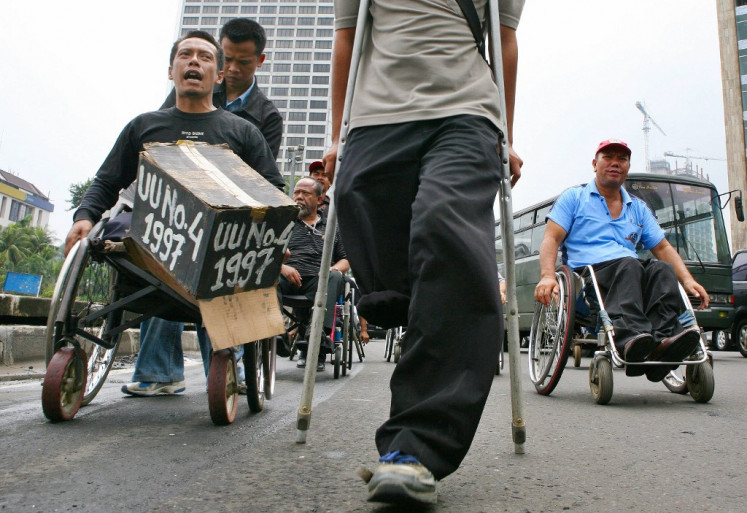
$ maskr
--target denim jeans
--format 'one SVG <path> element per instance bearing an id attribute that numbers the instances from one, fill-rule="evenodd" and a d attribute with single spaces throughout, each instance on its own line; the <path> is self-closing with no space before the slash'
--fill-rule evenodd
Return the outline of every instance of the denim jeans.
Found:
<path id="1" fill-rule="evenodd" d="M 155 317 L 141 323 L 140 340 L 140 348 L 132 380 L 134 382 L 175 382 L 184 380 L 184 361 L 181 337 L 183 332 L 184 324 L 180 322 L 169 321 Z M 197 336 L 203 361 L 204 370 L 206 377 L 209 369 L 209 358 L 211 350 L 211 345 L 206 330 L 201 326 L 197 326 Z"/>

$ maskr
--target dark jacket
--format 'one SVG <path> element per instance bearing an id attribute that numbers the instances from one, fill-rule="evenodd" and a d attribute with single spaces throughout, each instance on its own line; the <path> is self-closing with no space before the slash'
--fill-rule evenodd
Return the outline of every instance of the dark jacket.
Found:
<path id="1" fill-rule="evenodd" d="M 273 103 L 265 95 L 256 83 L 254 88 L 249 96 L 243 110 L 233 113 L 251 122 L 259 128 L 269 145 L 275 159 L 277 159 L 282 138 L 282 127 L 283 121 L 280 113 Z M 225 108 L 226 102 L 226 90 L 225 81 L 214 88 L 213 97 L 213 105 L 219 108 Z M 173 89 L 161 107 L 162 109 L 175 106 L 175 92 Z"/>

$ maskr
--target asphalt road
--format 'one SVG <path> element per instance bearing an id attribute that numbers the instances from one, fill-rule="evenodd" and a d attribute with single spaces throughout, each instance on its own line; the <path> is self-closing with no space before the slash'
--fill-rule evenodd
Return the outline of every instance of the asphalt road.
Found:
<path id="1" fill-rule="evenodd" d="M 306 444 L 295 444 L 295 423 L 303 374 L 289 360 L 280 358 L 275 396 L 260 414 L 250 415 L 243 399 L 235 424 L 216 428 L 210 420 L 200 359 L 189 361 L 186 393 L 177 397 L 127 398 L 118 389 L 130 379 L 131 368 L 114 372 L 92 404 L 82 409 L 73 421 L 57 424 L 46 422 L 41 410 L 39 381 L 0 382 L 0 511 L 178 512 L 301 512 L 398 511 L 365 502 L 365 486 L 354 473 L 361 464 L 373 469 L 377 456 L 372 433 L 388 412 L 388 379 L 395 364 L 384 362 L 382 340 L 367 345 L 367 361 L 353 364 L 353 374 L 334 381 L 330 365 L 317 379 L 311 425 Z M 526 455 L 513 454 L 508 375 L 496 376 L 486 411 L 472 448 L 460 469 L 439 484 L 439 503 L 431 512 L 556 512 L 637 511 L 745 512 L 745 488 L 747 478 L 747 411 L 745 398 L 747 361 L 736 352 L 714 353 L 716 392 L 710 404 L 696 404 L 690 397 L 672 394 L 662 386 L 615 371 L 615 393 L 609 406 L 595 405 L 588 388 L 588 358 L 578 370 L 569 365 L 552 397 L 537 396 L 526 374 L 526 354 L 522 354 L 522 377 L 527 423 Z"/>

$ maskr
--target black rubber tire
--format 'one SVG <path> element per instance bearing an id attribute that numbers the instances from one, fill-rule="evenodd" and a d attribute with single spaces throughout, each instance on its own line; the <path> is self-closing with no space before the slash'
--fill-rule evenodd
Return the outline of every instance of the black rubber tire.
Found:
<path id="1" fill-rule="evenodd" d="M 232 423 L 235 419 L 238 407 L 238 377 L 235 358 L 232 349 L 223 349 L 212 353 L 208 377 L 208 400 L 211 419 L 215 425 L 227 425 Z M 246 371 L 248 381 L 250 371 L 247 366 Z"/>
<path id="2" fill-rule="evenodd" d="M 247 401 L 251 412 L 257 413 L 263 410 L 264 406 L 265 393 L 264 366 L 264 349 L 263 351 L 264 341 L 258 341 L 253 343 L 245 344 L 243 360 L 244 364 L 247 389 Z"/>
<path id="3" fill-rule="evenodd" d="M 333 375 L 334 379 L 338 379 L 340 376 L 341 366 L 341 357 L 342 349 L 341 344 L 335 342 L 334 346 L 333 361 Z"/>
<path id="4" fill-rule="evenodd" d="M 673 393 L 684 395 L 688 393 L 688 389 L 685 377 L 678 374 L 681 368 L 684 372 L 682 365 L 676 370 L 671 371 L 662 381 L 665 387 Z"/>
<path id="5" fill-rule="evenodd" d="M 685 375 L 688 389 L 692 398 L 697 402 L 702 403 L 707 403 L 713 397 L 715 390 L 715 380 L 712 365 L 708 361 L 695 365 L 687 365 Z"/>
<path id="6" fill-rule="evenodd" d="M 385 358 L 387 362 L 390 362 L 392 356 L 394 343 L 395 333 L 395 328 L 391 328 L 386 331 L 386 335 L 385 337 L 386 341 L 385 350 Z"/>
<path id="7" fill-rule="evenodd" d="M 727 351 L 731 345 L 731 341 L 727 331 L 725 330 L 714 330 L 712 334 L 712 344 L 715 349 L 721 351 Z"/>
<path id="8" fill-rule="evenodd" d="M 556 272 L 559 288 L 558 299 L 552 301 L 549 308 L 537 302 L 532 322 L 528 356 L 530 377 L 538 393 L 542 395 L 549 395 L 557 386 L 568 359 L 574 326 L 576 295 L 576 289 L 573 271 L 567 266 L 559 266 Z"/>
<path id="9" fill-rule="evenodd" d="M 595 367 L 594 362 L 590 367 L 590 377 L 589 379 L 591 392 L 597 404 L 603 405 L 608 404 L 612 397 L 613 393 L 613 387 L 612 366 L 610 361 L 606 358 L 598 358 L 596 361 L 596 379 L 593 378 Z"/>
<path id="10" fill-rule="evenodd" d="M 582 355 L 582 346 L 578 344 L 577 344 L 573 346 L 574 367 L 578 368 L 579 367 L 580 367 Z"/>
<path id="11" fill-rule="evenodd" d="M 275 337 L 264 339 L 262 349 L 264 388 L 264 396 L 266 400 L 271 400 L 274 393 L 276 378 L 277 341 Z"/>
<path id="12" fill-rule="evenodd" d="M 739 321 L 734 332 L 736 336 L 736 341 L 738 349 L 742 356 L 747 358 L 747 319 L 743 319 Z"/>
<path id="13" fill-rule="evenodd" d="M 42 406 L 44 415 L 52 422 L 71 420 L 79 410 L 85 389 L 86 381 L 85 363 L 87 358 L 82 348 L 64 347 L 56 352 L 48 364 L 44 378 L 42 392 Z"/>

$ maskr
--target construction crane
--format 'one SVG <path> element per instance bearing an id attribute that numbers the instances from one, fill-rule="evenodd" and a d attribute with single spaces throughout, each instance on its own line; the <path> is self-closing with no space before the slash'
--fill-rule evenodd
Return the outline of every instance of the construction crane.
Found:
<path id="1" fill-rule="evenodd" d="M 634 104 L 641 112 L 644 117 L 642 129 L 644 133 L 644 152 L 646 168 L 646 172 L 650 172 L 649 145 L 649 134 L 652 123 L 663 135 L 667 135 L 651 116 L 642 102 L 639 101 Z"/>
<path id="2" fill-rule="evenodd" d="M 693 155 L 689 153 L 690 148 L 685 148 L 687 154 L 677 154 L 670 151 L 663 152 L 665 157 L 684 158 L 685 160 L 685 168 L 688 174 L 689 174 L 703 178 L 702 173 L 693 170 L 691 160 L 703 160 L 707 161 L 711 160 L 720 161 L 725 161 L 725 158 L 712 157 Z"/>

